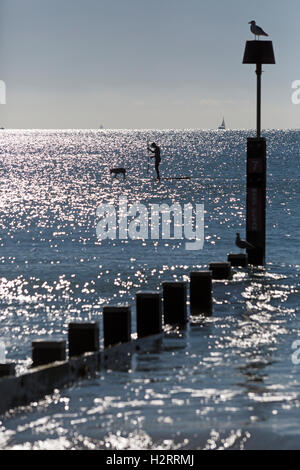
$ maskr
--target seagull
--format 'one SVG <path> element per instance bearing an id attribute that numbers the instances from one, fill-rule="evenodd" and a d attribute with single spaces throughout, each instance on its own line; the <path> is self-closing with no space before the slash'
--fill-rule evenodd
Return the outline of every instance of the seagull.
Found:
<path id="1" fill-rule="evenodd" d="M 242 240 L 239 233 L 236 234 L 236 239 L 235 243 L 238 248 L 243 249 L 255 249 L 255 247 L 251 244 L 245 240 Z"/>
<path id="2" fill-rule="evenodd" d="M 269 35 L 266 33 L 265 33 L 263 29 L 257 25 L 256 26 L 256 22 L 254 20 L 248 23 L 251 24 L 251 31 L 255 36 L 255 41 L 258 36 L 258 41 L 260 36 L 264 36 L 268 37 Z"/>

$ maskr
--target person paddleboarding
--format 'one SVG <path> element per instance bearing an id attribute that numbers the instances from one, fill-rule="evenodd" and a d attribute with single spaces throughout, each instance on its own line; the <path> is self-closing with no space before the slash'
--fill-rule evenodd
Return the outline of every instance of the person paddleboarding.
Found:
<path id="1" fill-rule="evenodd" d="M 154 155 L 150 157 L 155 159 L 155 170 L 157 175 L 157 179 L 160 180 L 159 166 L 161 162 L 161 152 L 160 148 L 156 143 L 152 143 L 150 148 L 148 144 L 148 151 L 149 151 L 154 154 Z"/>

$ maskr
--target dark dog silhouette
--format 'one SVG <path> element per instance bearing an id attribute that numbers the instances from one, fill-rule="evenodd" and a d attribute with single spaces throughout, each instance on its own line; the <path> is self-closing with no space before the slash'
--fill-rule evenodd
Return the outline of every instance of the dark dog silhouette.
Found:
<path id="1" fill-rule="evenodd" d="M 124 178 L 126 177 L 126 169 L 122 168 L 113 168 L 111 169 L 110 170 L 110 174 L 115 176 L 115 177 L 119 174 L 123 174 Z"/>

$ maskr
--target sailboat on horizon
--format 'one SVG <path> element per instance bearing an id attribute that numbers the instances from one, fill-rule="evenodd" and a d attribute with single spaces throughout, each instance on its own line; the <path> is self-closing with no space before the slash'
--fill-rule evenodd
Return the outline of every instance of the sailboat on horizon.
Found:
<path id="1" fill-rule="evenodd" d="M 226 130 L 225 118 L 224 120 L 224 117 L 222 123 L 218 128 L 218 130 Z"/>

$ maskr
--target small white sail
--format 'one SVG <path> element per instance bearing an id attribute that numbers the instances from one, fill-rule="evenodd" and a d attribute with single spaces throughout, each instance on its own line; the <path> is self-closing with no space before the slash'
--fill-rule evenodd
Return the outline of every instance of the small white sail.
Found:
<path id="1" fill-rule="evenodd" d="M 226 130 L 225 118 L 224 120 L 224 117 L 221 125 L 220 125 L 218 129 L 221 130 Z"/>

